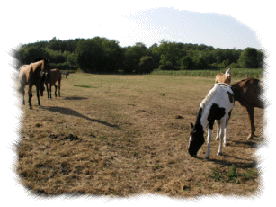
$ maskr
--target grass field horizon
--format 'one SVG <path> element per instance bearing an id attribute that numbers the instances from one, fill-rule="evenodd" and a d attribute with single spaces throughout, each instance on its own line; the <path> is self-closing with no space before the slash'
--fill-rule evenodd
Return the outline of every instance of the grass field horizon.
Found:
<path id="1" fill-rule="evenodd" d="M 202 146 L 198 154 L 198 158 L 191 158 L 187 151 L 190 129 L 190 122 L 194 123 L 200 103 L 214 83 L 214 77 L 198 77 L 150 75 L 146 76 L 96 75 L 81 73 L 75 73 L 61 80 L 61 97 L 54 97 L 54 86 L 52 90 L 52 100 L 48 100 L 46 90 L 41 98 L 42 108 L 38 108 L 36 96 L 32 98 L 33 110 L 29 110 L 28 105 L 22 106 L 23 114 L 20 133 L 21 139 L 17 147 L 18 159 L 16 166 L 16 171 L 20 176 L 20 182 L 33 193 L 45 195 L 57 195 L 65 193 L 122 196 L 128 196 L 144 193 L 155 193 L 180 197 L 215 194 L 232 195 L 253 195 L 258 193 L 260 182 L 260 173 L 256 167 L 257 160 L 254 154 L 259 146 L 263 143 L 262 129 L 263 123 L 263 109 L 255 109 L 255 124 L 257 137 L 250 141 L 246 140 L 250 128 L 246 110 L 237 102 L 228 126 L 228 139 L 229 146 L 223 149 L 223 156 L 217 157 L 218 142 L 215 138 L 216 126 L 214 130 L 211 146 L 210 161 L 205 161 L 206 143 Z M 231 82 L 235 82 L 243 78 L 235 77 Z"/>

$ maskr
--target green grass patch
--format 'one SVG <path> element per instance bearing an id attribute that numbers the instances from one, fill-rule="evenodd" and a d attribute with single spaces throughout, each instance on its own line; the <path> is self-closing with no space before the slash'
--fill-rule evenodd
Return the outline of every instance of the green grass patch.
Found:
<path id="1" fill-rule="evenodd" d="M 97 88 L 97 87 L 90 85 L 73 85 L 77 87 L 90 88 Z"/>
<path id="2" fill-rule="evenodd" d="M 252 179 L 256 179 L 258 177 L 258 173 L 256 169 L 255 168 L 251 168 L 247 169 L 244 173 L 240 173 L 237 171 L 237 167 L 233 164 L 232 165 L 228 170 L 223 170 L 218 167 L 211 168 L 211 173 L 210 171 L 209 177 L 215 180 L 215 182 L 220 182 L 218 181 L 224 182 L 240 184 L 241 182 L 245 182 Z"/>
<path id="3" fill-rule="evenodd" d="M 151 73 L 151 75 L 157 75 L 176 76 L 203 76 L 207 77 L 211 76 L 214 77 L 219 73 L 224 73 L 226 72 L 226 68 L 222 69 L 218 69 L 220 70 L 215 69 L 197 70 L 176 70 L 178 71 L 170 70 L 156 70 Z M 231 68 L 231 76 L 234 77 L 249 77 L 260 78 L 264 75 L 263 74 L 264 69 L 260 68 L 252 69 L 254 68 Z"/>

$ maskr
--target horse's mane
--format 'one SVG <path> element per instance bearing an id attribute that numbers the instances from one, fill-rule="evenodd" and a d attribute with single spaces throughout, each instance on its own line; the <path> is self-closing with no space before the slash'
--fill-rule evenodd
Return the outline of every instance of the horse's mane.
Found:
<path id="1" fill-rule="evenodd" d="M 200 104 L 200 108 L 202 108 L 203 112 L 205 108 L 212 99 L 217 93 L 219 88 L 219 84 L 215 84 L 210 90 L 208 94 L 203 100 Z"/>

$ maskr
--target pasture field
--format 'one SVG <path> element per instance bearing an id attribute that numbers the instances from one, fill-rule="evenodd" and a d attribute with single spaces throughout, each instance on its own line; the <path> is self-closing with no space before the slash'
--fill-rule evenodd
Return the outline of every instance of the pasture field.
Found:
<path id="1" fill-rule="evenodd" d="M 214 83 L 214 77 L 157 76 L 153 75 L 143 76 L 95 75 L 79 73 L 71 74 L 67 79 L 63 78 L 61 82 L 61 97 L 54 97 L 54 87 L 52 87 L 52 100 L 48 100 L 46 91 L 41 99 L 42 108 L 38 108 L 35 92 L 32 99 L 33 109 L 29 109 L 26 96 L 26 105 L 21 107 L 24 112 L 20 134 L 22 138 L 17 147 L 18 161 L 15 167 L 20 177 L 21 184 L 34 193 L 45 195 L 57 195 L 65 193 L 106 195 L 117 196 L 130 196 L 143 193 L 155 193 L 177 197 L 190 197 L 204 194 L 243 195 L 253 195 L 258 192 L 260 185 L 260 173 L 256 167 L 257 160 L 254 154 L 259 146 L 263 143 L 262 131 L 263 121 L 263 109 L 255 109 L 255 124 L 257 137 L 250 141 L 246 140 L 250 129 L 246 111 L 238 102 L 234 108 L 228 127 L 228 146 L 223 149 L 223 156 L 217 157 L 218 142 L 215 138 L 216 130 L 215 124 L 211 146 L 210 161 L 204 161 L 207 146 L 206 141 L 198 153 L 198 158 L 191 158 L 187 151 L 189 141 L 190 123 L 195 121 L 200 103 Z M 235 78 L 232 82 L 240 80 Z"/>

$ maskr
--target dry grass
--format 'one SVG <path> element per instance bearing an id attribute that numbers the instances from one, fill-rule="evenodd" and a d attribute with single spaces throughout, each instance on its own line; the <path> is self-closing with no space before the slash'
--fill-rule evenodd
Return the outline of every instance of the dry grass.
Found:
<path id="1" fill-rule="evenodd" d="M 246 140 L 249 130 L 249 124 L 245 110 L 237 102 L 232 115 L 228 129 L 229 146 L 223 149 L 223 157 L 216 156 L 218 143 L 215 139 L 215 129 L 211 146 L 210 161 L 204 161 L 206 149 L 206 143 L 200 150 L 197 158 L 191 158 L 187 151 L 190 128 L 190 122 L 194 122 L 199 108 L 199 104 L 208 92 L 214 82 L 214 78 L 188 77 L 151 76 L 103 76 L 83 74 L 73 74 L 61 81 L 61 96 L 48 101 L 46 93 L 41 99 L 42 109 L 38 108 L 36 97 L 33 97 L 33 110 L 29 110 L 27 105 L 22 107 L 24 114 L 21 130 L 22 140 L 18 146 L 17 151 L 19 157 L 16 169 L 21 178 L 21 183 L 28 188 L 31 192 L 46 195 L 54 195 L 64 193 L 97 194 L 103 195 L 128 196 L 139 193 L 157 193 L 181 197 L 218 193 L 224 194 L 251 195 L 256 192 L 260 183 L 260 178 L 255 167 L 256 161 L 254 154 L 258 145 L 262 142 L 263 110 L 255 108 L 255 121 L 257 137 L 251 141 Z M 237 167 L 238 178 L 234 181 L 227 180 L 227 175 L 233 164 Z M 220 177 L 219 181 L 215 180 L 216 175 Z"/>

